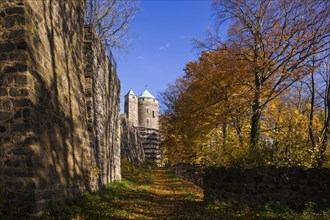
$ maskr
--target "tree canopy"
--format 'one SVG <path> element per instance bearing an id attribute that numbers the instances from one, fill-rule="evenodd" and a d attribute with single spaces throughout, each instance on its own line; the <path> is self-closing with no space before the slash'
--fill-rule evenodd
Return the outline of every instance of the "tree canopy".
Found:
<path id="1" fill-rule="evenodd" d="M 327 151 L 329 143 L 329 70 L 328 66 L 330 23 L 330 2 L 326 0 L 301 0 L 295 1 L 277 0 L 214 0 L 213 5 L 218 24 L 230 20 L 227 42 L 214 37 L 208 41 L 200 42 L 202 46 L 207 46 L 208 51 L 203 51 L 198 60 L 186 64 L 185 75 L 181 77 L 161 95 L 167 110 L 163 116 L 162 121 L 168 158 L 174 163 L 185 162 L 208 164 L 248 166 L 261 165 L 292 166 L 323 166 L 327 158 Z"/>

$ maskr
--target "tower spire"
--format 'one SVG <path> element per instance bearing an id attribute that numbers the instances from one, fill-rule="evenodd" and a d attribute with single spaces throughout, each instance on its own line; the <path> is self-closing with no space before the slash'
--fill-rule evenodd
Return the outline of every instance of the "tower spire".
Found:
<path id="1" fill-rule="evenodd" d="M 136 96 L 135 95 L 135 94 L 131 88 L 129 91 L 125 96 L 132 95 Z"/>

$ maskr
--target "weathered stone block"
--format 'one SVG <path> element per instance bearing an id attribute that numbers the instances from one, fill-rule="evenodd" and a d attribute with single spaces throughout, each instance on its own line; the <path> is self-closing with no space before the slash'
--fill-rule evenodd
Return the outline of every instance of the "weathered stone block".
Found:
<path id="1" fill-rule="evenodd" d="M 15 113 L 13 117 L 15 121 L 16 120 L 22 118 L 22 116 L 21 111 L 19 111 Z"/>
<path id="2" fill-rule="evenodd" d="M 15 45 L 12 43 L 0 43 L 0 52 L 10 52 L 14 50 L 15 49 Z"/>
<path id="3" fill-rule="evenodd" d="M 26 98 L 21 98 L 23 99 L 16 99 L 11 101 L 11 102 L 14 108 L 15 107 L 27 107 L 32 105 L 32 103 L 30 99 Z"/>
<path id="4" fill-rule="evenodd" d="M 7 75 L 4 75 L 0 76 L 0 86 L 6 86 L 10 85 L 13 81 L 13 77 Z"/>
<path id="5" fill-rule="evenodd" d="M 11 88 L 9 93 L 11 97 L 12 95 L 13 97 L 18 96 L 22 96 L 24 97 L 29 95 L 29 91 L 27 89 L 23 89 Z"/>
<path id="6" fill-rule="evenodd" d="M 16 70 L 18 70 L 16 66 L 6 66 L 4 69 L 4 73 L 13 73 L 18 71 Z"/>
<path id="7" fill-rule="evenodd" d="M 6 132 L 6 127 L 4 126 L 0 126 L 0 133 L 2 133 Z"/>
<path id="8" fill-rule="evenodd" d="M 16 85 L 17 84 L 22 85 L 26 85 L 28 82 L 28 77 L 25 75 L 19 75 L 14 77 Z"/>
<path id="9" fill-rule="evenodd" d="M 11 54 L 8 56 L 10 60 L 15 61 L 26 61 L 28 59 L 28 55 L 27 54 L 23 54 L 22 53 L 18 54 Z"/>
<path id="10" fill-rule="evenodd" d="M 5 9 L 5 11 L 8 15 L 17 14 L 24 14 L 25 10 L 25 8 L 23 7 L 9 7 Z"/>
<path id="11" fill-rule="evenodd" d="M 11 125 L 11 132 L 26 132 L 30 130 L 31 129 L 31 125 L 28 123 L 24 123 L 22 124 L 15 124 Z"/>
<path id="12" fill-rule="evenodd" d="M 27 43 L 24 41 L 18 43 L 17 44 L 16 48 L 22 50 L 26 50 L 27 48 Z"/>
<path id="13" fill-rule="evenodd" d="M 16 39 L 24 39 L 25 35 L 25 30 L 21 29 L 22 30 L 14 30 L 10 32 L 9 37 L 9 38 L 13 40 Z"/>
<path id="14" fill-rule="evenodd" d="M 0 61 L 3 61 L 7 59 L 6 55 L 4 54 L 0 54 Z"/>
<path id="15" fill-rule="evenodd" d="M 30 119 L 31 117 L 31 109 L 27 108 L 24 108 L 23 111 L 23 118 L 26 119 Z"/>
<path id="16" fill-rule="evenodd" d="M 0 88 L 0 96 L 7 96 L 8 94 L 8 92 L 6 88 Z"/>
<path id="17" fill-rule="evenodd" d="M 25 161 L 26 166 L 29 167 L 33 167 L 33 163 L 31 158 L 27 158 Z"/>
<path id="18" fill-rule="evenodd" d="M 0 112 L 0 120 L 7 120 L 11 118 L 9 117 L 13 114 L 10 112 Z"/>
<path id="19" fill-rule="evenodd" d="M 5 21 L 5 26 L 6 28 L 10 28 L 14 26 L 15 23 L 13 19 L 9 17 L 9 19 L 8 17 Z"/>
<path id="20" fill-rule="evenodd" d="M 27 65 L 25 64 L 19 64 L 18 63 L 17 68 L 19 72 L 23 72 L 27 70 Z"/>

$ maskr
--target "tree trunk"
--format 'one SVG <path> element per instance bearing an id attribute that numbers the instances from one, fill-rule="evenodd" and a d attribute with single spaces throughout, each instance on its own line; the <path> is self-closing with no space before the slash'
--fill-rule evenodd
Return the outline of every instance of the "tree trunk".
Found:
<path id="1" fill-rule="evenodd" d="M 311 74 L 311 89 L 310 87 L 311 93 L 311 108 L 309 116 L 309 126 L 308 124 L 309 135 L 311 142 L 313 151 L 313 153 L 316 147 L 315 139 L 313 129 L 313 121 L 314 115 L 315 91 L 314 73 L 313 71 Z"/>
<path id="2" fill-rule="evenodd" d="M 261 110 L 260 105 L 259 94 L 257 94 L 253 105 L 252 108 L 251 128 L 250 139 L 251 147 L 252 149 L 256 149 L 259 145 L 260 139 L 260 126 Z"/>
<path id="3" fill-rule="evenodd" d="M 223 145 L 226 146 L 227 145 L 228 137 L 228 127 L 227 123 L 224 123 L 222 128 L 223 136 Z"/>
<path id="4" fill-rule="evenodd" d="M 319 156 L 317 162 L 317 167 L 322 167 L 324 160 L 325 153 L 327 148 L 329 144 L 330 134 L 329 135 L 330 129 L 329 130 L 330 124 L 329 116 L 326 121 L 327 121 L 327 125 L 324 130 L 324 134 L 322 140 L 319 151 Z"/>
<path id="5" fill-rule="evenodd" d="M 255 84 L 256 88 L 254 96 L 254 101 L 252 107 L 251 129 L 250 136 L 250 141 L 251 149 L 257 149 L 259 145 L 260 139 L 260 129 L 261 109 L 260 103 L 261 85 L 261 80 L 259 74 L 259 67 L 257 67 L 255 71 Z M 256 56 L 257 58 L 257 54 L 256 52 Z"/>
<path id="6" fill-rule="evenodd" d="M 236 130 L 238 137 L 240 145 L 243 146 L 244 144 L 243 139 L 242 130 L 240 126 L 238 126 L 237 125 Z"/>
<path id="7" fill-rule="evenodd" d="M 330 107 L 330 73 L 328 73 L 326 88 L 325 107 L 325 114 L 324 125 L 324 130 L 321 144 L 320 145 L 319 152 L 319 156 L 317 160 L 317 165 L 318 167 L 322 167 L 324 160 L 324 156 L 327 148 L 329 144 L 330 138 L 330 113 L 329 115 Z"/>

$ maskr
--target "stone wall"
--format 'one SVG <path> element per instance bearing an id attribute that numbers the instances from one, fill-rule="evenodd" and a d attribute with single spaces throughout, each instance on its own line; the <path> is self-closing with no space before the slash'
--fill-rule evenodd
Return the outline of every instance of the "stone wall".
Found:
<path id="1" fill-rule="evenodd" d="M 92 67 L 93 73 L 89 78 L 84 72 L 89 65 L 83 66 L 84 62 L 83 48 L 84 42 L 84 27 L 83 22 L 84 0 L 45 0 L 41 1 L 29 0 L 0 0 L 0 158 L 1 202 L 0 206 L 2 214 L 14 214 L 18 219 L 21 214 L 24 218 L 38 216 L 42 213 L 42 209 L 51 202 L 68 198 L 88 189 L 95 188 L 120 178 L 119 119 L 119 94 L 120 84 L 115 72 L 96 38 L 90 39 L 94 48 L 93 53 L 97 58 Z M 90 98 L 89 91 L 92 91 L 93 103 L 85 101 Z M 87 119 L 87 109 L 92 110 L 93 114 Z M 92 86 L 92 90 L 87 90 L 88 86 Z"/>
<path id="2" fill-rule="evenodd" d="M 88 142 L 85 100 L 84 98 L 82 66 L 83 12 L 84 4 L 82 0 L 68 1 L 50 1 L 18 0 L 16 1 L 1 1 L 0 7 L 1 23 L 1 82 L 1 120 L 0 124 L 1 130 L 1 183 L 3 184 L 5 201 L 3 210 L 10 212 L 13 208 L 17 212 L 27 212 L 37 215 L 41 213 L 41 208 L 51 200 L 66 198 L 86 189 L 88 185 L 88 171 L 90 160 L 90 148 Z"/>
<path id="3" fill-rule="evenodd" d="M 191 181 L 198 186 L 203 187 L 203 169 L 201 166 L 189 164 L 182 163 L 178 164 L 177 164 L 170 168 L 173 170 L 176 175 L 179 175 L 184 177 Z"/>
<path id="4" fill-rule="evenodd" d="M 313 169 L 289 167 L 285 168 L 279 168 L 265 167 L 263 168 L 253 168 L 249 169 L 233 168 L 208 168 L 205 170 L 204 183 L 204 196 L 206 200 L 235 201 L 242 204 L 248 204 L 254 206 L 262 204 L 271 201 L 278 201 L 293 208 L 303 208 L 306 202 L 313 202 L 320 208 L 330 208 L 330 170 L 325 168 L 317 168 Z"/>
<path id="5" fill-rule="evenodd" d="M 129 121 L 125 114 L 122 114 L 120 118 L 121 122 L 121 157 L 122 159 L 126 159 L 131 162 L 135 164 L 142 163 L 145 161 L 145 155 L 143 147 L 140 136 L 139 136 L 137 128 L 135 128 L 133 124 Z"/>
<path id="6" fill-rule="evenodd" d="M 95 189 L 99 186 L 121 179 L 120 168 L 120 133 L 119 129 L 120 123 L 119 119 L 120 87 L 120 82 L 117 76 L 114 64 L 111 63 L 103 46 L 95 32 L 94 28 L 91 26 L 85 26 L 84 31 L 84 66 L 87 108 L 88 114 L 88 128 L 93 157 L 93 169 L 99 173 L 93 180 Z"/>

